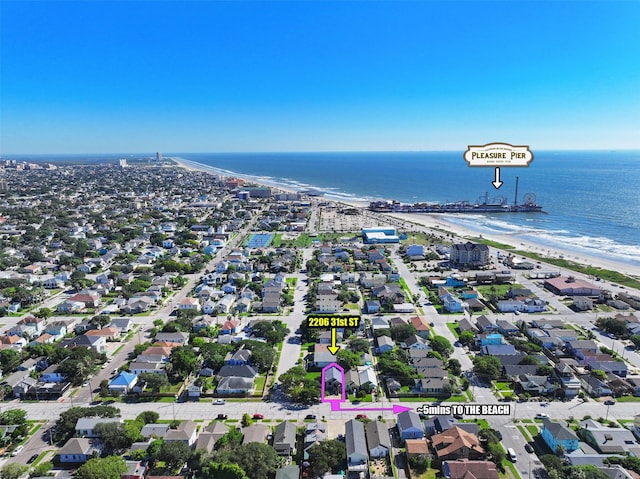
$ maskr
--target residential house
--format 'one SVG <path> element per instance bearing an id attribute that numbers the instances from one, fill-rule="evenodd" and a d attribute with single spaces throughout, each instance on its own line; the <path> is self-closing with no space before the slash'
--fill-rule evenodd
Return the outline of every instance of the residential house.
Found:
<path id="1" fill-rule="evenodd" d="M 445 374 L 439 377 L 431 377 L 416 379 L 414 381 L 414 385 L 413 392 L 435 396 L 446 396 L 451 395 L 450 382 L 445 371 Z"/>
<path id="2" fill-rule="evenodd" d="M 252 354 L 251 350 L 244 349 L 244 345 L 240 349 L 234 352 L 229 352 L 225 357 L 225 365 L 249 365 Z"/>
<path id="3" fill-rule="evenodd" d="M 296 445 L 296 425 L 288 421 L 284 421 L 279 423 L 274 432 L 273 439 L 273 447 L 280 456 L 291 456 L 295 453 Z"/>
<path id="4" fill-rule="evenodd" d="M 499 479 L 499 475 L 494 462 L 481 460 L 475 460 L 459 459 L 454 461 L 444 461 L 442 465 L 442 471 L 445 478 L 450 479 Z"/>
<path id="5" fill-rule="evenodd" d="M 180 442 L 189 446 L 190 447 L 195 444 L 197 437 L 197 423 L 190 420 L 180 422 L 176 429 L 169 429 L 164 436 L 164 442 Z"/>
<path id="6" fill-rule="evenodd" d="M 149 424 L 145 424 L 142 428 L 140 432 L 141 436 L 146 439 L 155 438 L 164 438 L 169 429 L 169 424 L 155 424 L 151 423 Z"/>
<path id="7" fill-rule="evenodd" d="M 244 428 L 243 427 L 242 432 L 244 436 L 242 444 L 257 443 L 265 443 L 269 432 L 269 428 L 267 425 L 258 423 Z"/>
<path id="8" fill-rule="evenodd" d="M 368 465 L 369 457 L 366 444 L 365 430 L 362 422 L 354 419 L 345 422 L 345 438 L 347 458 L 347 467 L 348 471 L 352 471 L 359 472 L 368 470 Z"/>
<path id="9" fill-rule="evenodd" d="M 237 331 L 239 325 L 239 321 L 235 320 L 229 320 L 225 321 L 220 330 L 220 334 L 227 335 L 235 334 Z"/>
<path id="10" fill-rule="evenodd" d="M 96 438 L 101 436 L 95 431 L 96 426 L 100 424 L 107 423 L 123 423 L 122 418 L 118 417 L 113 418 L 91 417 L 83 417 L 78 419 L 76 423 L 75 430 L 76 436 L 83 437 L 92 438 Z"/>
<path id="11" fill-rule="evenodd" d="M 58 452 L 59 460 L 62 463 L 67 464 L 72 463 L 79 464 L 84 463 L 88 460 L 94 457 L 99 457 L 101 451 L 97 446 L 98 443 L 86 438 L 70 438 Z"/>
<path id="12" fill-rule="evenodd" d="M 559 422 L 552 421 L 549 419 L 544 419 L 541 433 L 541 437 L 549 447 L 550 450 L 555 453 L 562 447 L 562 449 L 566 454 L 579 449 L 579 439 L 572 429 Z"/>
<path id="13" fill-rule="evenodd" d="M 436 452 L 437 457 L 441 460 L 468 459 L 482 459 L 485 452 L 478 437 L 474 434 L 468 432 L 459 427 L 455 426 L 439 434 L 432 436 L 431 443 Z"/>
<path id="14" fill-rule="evenodd" d="M 122 371 L 114 378 L 109 382 L 108 387 L 109 392 L 111 395 L 118 394 L 123 396 L 129 394 L 138 382 L 138 378 L 136 374 L 131 373 L 124 371 Z"/>
<path id="15" fill-rule="evenodd" d="M 620 454 L 627 455 L 632 451 L 637 451 L 640 444 L 636 439 L 631 431 L 622 427 L 612 427 L 589 419 L 579 422 L 578 436 L 580 437 L 600 454 Z"/>
<path id="16" fill-rule="evenodd" d="M 111 320 L 110 327 L 116 328 L 120 330 L 121 334 L 125 334 L 132 330 L 134 324 L 132 318 L 115 318 Z"/>
<path id="17" fill-rule="evenodd" d="M 402 440 L 413 439 L 420 439 L 424 437 L 424 429 L 418 414 L 412 410 L 401 412 L 397 417 L 397 426 Z"/>
<path id="18" fill-rule="evenodd" d="M 326 423 L 320 422 L 316 423 L 310 423 L 306 424 L 304 444 L 304 452 L 303 457 L 306 461 L 309 458 L 308 451 L 313 445 L 318 443 L 327 439 L 327 427 Z"/>
<path id="19" fill-rule="evenodd" d="M 183 346 L 188 344 L 189 340 L 189 333 L 177 331 L 173 332 L 161 332 L 157 333 L 154 340 L 156 343 L 161 342 L 174 343 Z"/>
<path id="20" fill-rule="evenodd" d="M 249 378 L 232 376 L 230 377 L 225 377 L 220 380 L 216 389 L 216 393 L 220 395 L 245 395 L 253 393 L 253 379 Z"/>
<path id="21" fill-rule="evenodd" d="M 200 304 L 197 298 L 187 297 L 181 301 L 179 302 L 178 307 L 179 310 L 191 310 L 200 311 Z"/>
<path id="22" fill-rule="evenodd" d="M 427 343 L 425 339 L 417 335 L 412 335 L 406 338 L 404 342 L 404 347 L 401 342 L 402 347 L 406 349 L 414 349 L 427 350 L 431 349 Z"/>
<path id="23" fill-rule="evenodd" d="M 590 375 L 584 375 L 580 377 L 581 385 L 588 394 L 593 397 L 610 396 L 612 393 L 611 389 L 608 387 L 606 383 L 595 377 Z"/>
<path id="24" fill-rule="evenodd" d="M 418 316 L 414 316 L 409 319 L 410 324 L 412 324 L 416 330 L 416 335 L 417 335 L 424 339 L 428 339 L 430 337 L 431 329 L 428 323 L 424 317 Z"/>
<path id="25" fill-rule="evenodd" d="M 378 346 L 378 353 L 382 353 L 393 350 L 395 346 L 395 342 L 390 337 L 386 336 L 381 336 L 377 338 Z"/>
<path id="26" fill-rule="evenodd" d="M 388 456 L 392 446 L 387 425 L 380 421 L 371 421 L 365 425 L 366 438 L 370 457 L 375 458 L 384 457 Z"/>
<path id="27" fill-rule="evenodd" d="M 336 362 L 336 356 L 331 353 L 328 349 L 328 345 L 316 343 L 314 346 L 313 361 L 312 359 L 311 365 L 316 368 L 322 368 L 332 363 Z"/>
<path id="28" fill-rule="evenodd" d="M 106 340 L 104 336 L 88 336 L 85 334 L 76 337 L 71 340 L 68 347 L 85 347 L 93 349 L 98 353 L 102 353 L 106 351 Z"/>
<path id="29" fill-rule="evenodd" d="M 121 474 L 120 479 L 144 479 L 145 476 L 148 469 L 147 462 L 133 461 L 128 460 L 124 462 L 127 469 L 124 473 Z"/>
<path id="30" fill-rule="evenodd" d="M 58 365 L 54 364 L 49 367 L 43 371 L 40 377 L 40 381 L 46 383 L 58 383 L 63 382 L 65 378 L 62 374 L 58 372 Z"/>

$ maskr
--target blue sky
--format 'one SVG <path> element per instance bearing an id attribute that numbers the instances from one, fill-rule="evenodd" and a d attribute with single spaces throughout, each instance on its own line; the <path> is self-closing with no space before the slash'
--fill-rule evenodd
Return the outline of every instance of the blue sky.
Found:
<path id="1" fill-rule="evenodd" d="M 640 2 L 481 1 L 303 1 L 115 1 L 0 1 L 1 40 L 0 47 L 0 154 L 55 153 L 418 150 L 461 150 L 468 145 L 499 141 L 531 145 L 532 149 L 623 149 L 640 147 Z"/>

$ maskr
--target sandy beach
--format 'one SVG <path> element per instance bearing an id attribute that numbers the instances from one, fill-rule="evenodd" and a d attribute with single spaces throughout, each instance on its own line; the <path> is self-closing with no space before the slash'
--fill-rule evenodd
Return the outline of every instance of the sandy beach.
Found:
<path id="1" fill-rule="evenodd" d="M 388 222 L 399 228 L 406 224 L 407 229 L 414 227 L 418 230 L 422 228 L 426 231 L 452 233 L 460 238 L 477 237 L 481 236 L 486 239 L 515 247 L 516 249 L 535 253 L 544 257 L 555 258 L 561 258 L 578 263 L 640 277 L 640 268 L 625 263 L 576 252 L 567 249 L 553 248 L 507 235 L 493 234 L 480 234 L 476 232 L 446 221 L 441 215 L 433 214 L 389 213 L 374 213 L 367 210 L 367 214 L 380 218 L 380 224 Z M 225 173 L 212 167 L 208 167 L 194 162 L 171 158 L 179 166 L 192 171 L 202 171 L 225 176 Z M 284 188 L 280 185 L 262 182 L 253 177 L 244 175 L 236 175 L 254 183 L 271 187 L 286 192 L 297 192 L 292 188 Z M 344 205 L 364 209 L 368 208 L 368 203 L 342 200 L 326 197 L 326 199 Z M 554 270 L 558 267 L 549 266 Z M 369 226 L 378 226 L 378 224 L 372 224 Z"/>

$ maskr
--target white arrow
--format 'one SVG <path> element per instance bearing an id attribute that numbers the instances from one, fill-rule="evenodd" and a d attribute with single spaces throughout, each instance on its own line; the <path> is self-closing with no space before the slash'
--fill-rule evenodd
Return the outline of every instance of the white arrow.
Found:
<path id="1" fill-rule="evenodd" d="M 500 169 L 499 167 L 495 167 L 495 179 L 492 183 L 495 188 L 498 189 L 502 186 L 503 182 L 500 179 Z"/>

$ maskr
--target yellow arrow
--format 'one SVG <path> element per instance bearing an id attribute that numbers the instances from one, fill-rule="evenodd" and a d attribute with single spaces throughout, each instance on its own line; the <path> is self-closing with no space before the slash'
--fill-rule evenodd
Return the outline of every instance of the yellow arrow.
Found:
<path id="1" fill-rule="evenodd" d="M 333 355 L 337 355 L 336 354 L 340 348 L 340 346 L 336 345 L 337 339 L 337 333 L 335 328 L 331 328 L 331 344 L 332 345 L 327 348 L 329 352 Z"/>

